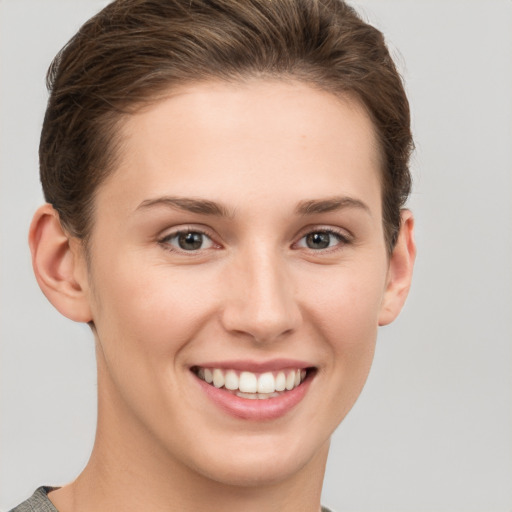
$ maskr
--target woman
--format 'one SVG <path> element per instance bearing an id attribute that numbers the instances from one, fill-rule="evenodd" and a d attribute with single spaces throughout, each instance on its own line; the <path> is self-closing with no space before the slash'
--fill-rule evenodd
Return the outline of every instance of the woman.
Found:
<path id="1" fill-rule="evenodd" d="M 379 31 L 361 21 L 352 9 L 340 1 L 290 0 L 171 0 L 117 0 L 85 24 L 55 59 L 49 73 L 51 93 L 42 133 L 40 151 L 41 177 L 47 203 L 36 212 L 29 232 L 35 276 L 46 297 L 65 317 L 89 324 L 95 338 L 98 373 L 98 424 L 95 444 L 88 465 L 73 483 L 57 489 L 42 488 L 16 510 L 213 510 L 318 511 L 330 436 L 358 398 L 371 364 L 378 326 L 388 324 L 398 315 L 409 289 L 415 252 L 412 214 L 403 208 L 410 186 L 408 159 L 412 145 L 408 105 L 402 85 Z"/>

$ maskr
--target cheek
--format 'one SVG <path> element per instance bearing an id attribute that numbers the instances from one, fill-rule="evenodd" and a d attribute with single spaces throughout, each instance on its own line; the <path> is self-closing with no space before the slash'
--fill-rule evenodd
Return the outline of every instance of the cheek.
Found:
<path id="1" fill-rule="evenodd" d="M 367 342 L 374 341 L 377 331 L 379 314 L 385 286 L 385 266 L 374 263 L 361 267 L 352 266 L 341 267 L 326 274 L 324 278 L 316 280 L 316 283 L 306 281 L 304 289 L 308 290 L 307 295 L 309 313 L 316 319 L 314 323 L 320 328 L 324 337 L 329 341 L 332 350 L 346 353 L 348 349 L 361 350 Z"/>
<path id="2" fill-rule="evenodd" d="M 375 258 L 366 261 L 362 258 L 355 263 L 336 267 L 318 269 L 314 279 L 303 274 L 303 307 L 310 330 L 311 338 L 317 342 L 316 346 L 321 354 L 322 366 L 319 371 L 320 392 L 317 399 L 321 405 L 309 419 L 313 423 L 318 422 L 329 426 L 332 432 L 348 413 L 358 398 L 366 381 L 373 358 L 378 326 L 378 319 L 385 283 L 386 265 Z"/>
<path id="3" fill-rule="evenodd" d="M 94 319 L 100 340 L 104 343 L 123 343 L 123 351 L 135 350 L 146 353 L 147 357 L 156 359 L 170 351 L 176 351 L 189 340 L 213 310 L 211 295 L 208 291 L 210 282 L 186 272 L 179 272 L 165 265 L 150 266 L 138 264 L 136 260 L 124 257 L 117 260 L 117 264 L 103 265 L 101 275 L 95 275 Z"/>

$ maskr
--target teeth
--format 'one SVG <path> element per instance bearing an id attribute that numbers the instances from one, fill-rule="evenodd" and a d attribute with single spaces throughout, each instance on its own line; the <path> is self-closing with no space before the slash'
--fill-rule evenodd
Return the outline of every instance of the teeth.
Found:
<path id="1" fill-rule="evenodd" d="M 265 399 L 279 396 L 284 390 L 289 391 L 300 385 L 300 384 L 306 377 L 307 373 L 305 369 L 292 369 L 279 371 L 275 373 L 271 372 L 266 372 L 261 374 L 245 371 L 239 373 L 234 370 L 224 370 L 217 368 L 197 368 L 195 372 L 198 377 L 208 383 L 218 388 L 224 388 L 234 392 L 239 397 L 251 399 Z"/>
<path id="2" fill-rule="evenodd" d="M 286 377 L 285 375 L 282 371 L 277 374 L 275 381 L 275 390 L 278 391 L 284 391 L 286 388 Z"/>
<path id="3" fill-rule="evenodd" d="M 258 385 L 257 378 L 255 374 L 250 372 L 241 372 L 239 380 L 239 390 L 245 393 L 256 393 Z"/>
<path id="4" fill-rule="evenodd" d="M 274 398 L 280 396 L 280 394 L 276 392 L 268 394 L 258 393 L 248 393 L 236 392 L 235 394 L 240 397 L 242 398 L 255 399 L 265 399 Z"/>
<path id="5" fill-rule="evenodd" d="M 235 390 L 239 389 L 239 378 L 235 371 L 231 370 L 230 370 L 226 372 L 225 379 L 225 385 L 226 389 L 231 390 Z"/>
<path id="6" fill-rule="evenodd" d="M 286 381 L 285 386 L 286 390 L 291 390 L 294 388 L 295 384 L 295 372 L 289 372 L 287 376 L 286 377 Z"/>
<path id="7" fill-rule="evenodd" d="M 269 372 L 259 375 L 257 389 L 258 393 L 270 393 L 275 392 L 275 380 L 273 374 Z"/>
<path id="8" fill-rule="evenodd" d="M 207 383 L 211 384 L 213 381 L 213 374 L 211 370 L 207 368 L 205 368 L 204 371 L 204 379 Z"/>
<path id="9" fill-rule="evenodd" d="M 253 393 L 245 393 L 239 392 L 235 394 L 241 398 L 252 399 L 258 399 L 258 395 Z"/>
<path id="10" fill-rule="evenodd" d="M 220 388 L 224 386 L 225 382 L 224 376 L 222 370 L 218 369 L 214 369 L 213 372 L 213 385 L 218 388 Z"/>

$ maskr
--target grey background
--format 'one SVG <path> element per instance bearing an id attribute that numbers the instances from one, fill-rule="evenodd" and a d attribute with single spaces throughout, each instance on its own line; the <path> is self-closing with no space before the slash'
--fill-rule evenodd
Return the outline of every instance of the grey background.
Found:
<path id="1" fill-rule="evenodd" d="M 324 489 L 324 502 L 337 510 L 366 512 L 441 511 L 487 512 L 512 510 L 512 240 L 512 2 L 508 0 L 475 1 L 467 0 L 360 0 L 354 5 L 385 33 L 404 76 L 411 101 L 417 150 L 413 162 L 415 186 L 410 205 L 416 215 L 419 253 L 412 292 L 403 314 L 394 324 L 381 330 L 373 371 L 360 400 L 334 436 Z M 85 464 L 93 441 L 95 418 L 95 374 L 92 337 L 87 328 L 60 317 L 41 294 L 32 275 L 26 237 L 32 213 L 42 201 L 37 174 L 38 137 L 46 100 L 44 76 L 52 57 L 85 20 L 107 2 L 100 0 L 0 0 L 0 334 L 1 338 L 0 509 L 9 509 L 42 484 L 60 485 L 72 479 Z"/>

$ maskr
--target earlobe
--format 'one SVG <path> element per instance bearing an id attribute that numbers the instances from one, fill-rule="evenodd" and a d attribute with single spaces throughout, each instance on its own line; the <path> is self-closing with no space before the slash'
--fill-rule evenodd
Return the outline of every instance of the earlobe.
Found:
<path id="1" fill-rule="evenodd" d="M 45 204 L 36 211 L 31 224 L 29 235 L 29 244 L 31 251 L 33 269 L 38 283 L 43 293 L 58 311 L 72 320 L 79 322 L 90 322 L 92 318 L 88 300 L 87 273 L 85 260 L 78 242 L 72 239 L 62 228 L 58 214 L 51 205 Z"/>
<path id="2" fill-rule="evenodd" d="M 412 213 L 408 210 L 403 210 L 401 214 L 402 218 L 400 231 L 398 239 L 390 259 L 386 287 L 379 317 L 379 326 L 390 324 L 399 314 L 405 302 L 410 288 L 414 263 L 416 254 L 416 247 L 414 239 L 414 219 Z"/>

